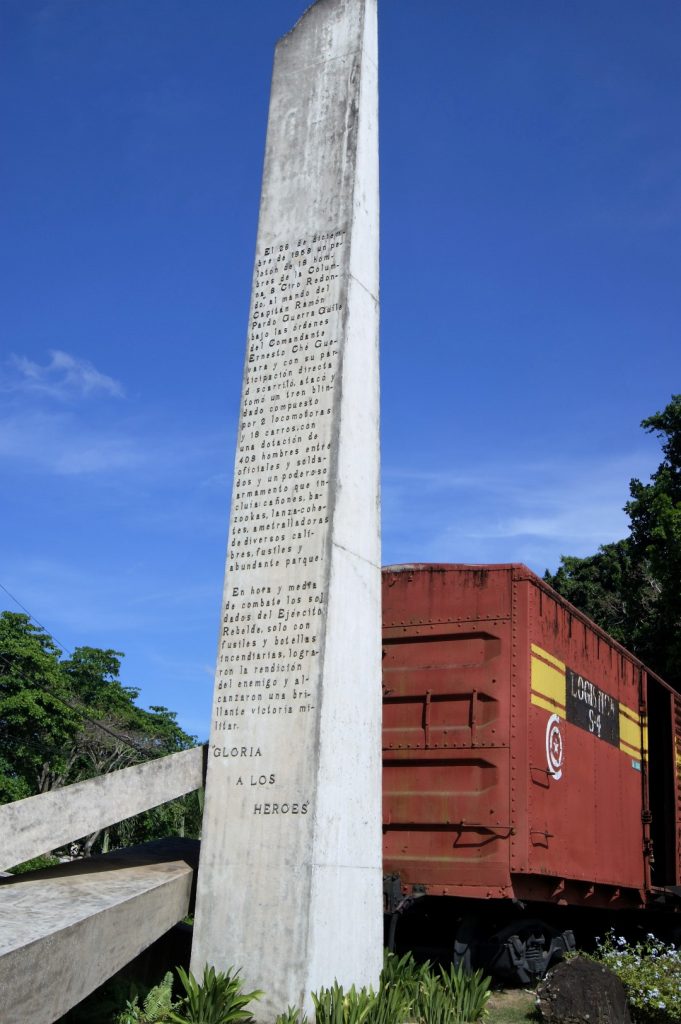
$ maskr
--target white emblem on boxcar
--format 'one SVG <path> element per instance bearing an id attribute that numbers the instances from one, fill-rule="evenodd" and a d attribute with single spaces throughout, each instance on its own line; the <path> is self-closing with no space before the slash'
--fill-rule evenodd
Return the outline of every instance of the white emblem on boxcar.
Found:
<path id="1" fill-rule="evenodd" d="M 564 755 L 563 737 L 560 728 L 560 719 L 558 715 L 554 714 L 548 719 L 546 734 L 546 751 L 548 768 L 550 773 L 557 782 L 562 776 L 562 770 Z"/>

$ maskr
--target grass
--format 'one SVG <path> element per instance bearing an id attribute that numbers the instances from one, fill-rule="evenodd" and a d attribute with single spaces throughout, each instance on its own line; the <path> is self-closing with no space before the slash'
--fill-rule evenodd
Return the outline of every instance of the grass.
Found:
<path id="1" fill-rule="evenodd" d="M 535 1003 L 535 993 L 524 989 L 493 991 L 487 1004 L 488 1015 L 485 1024 L 535 1024 L 538 1019 Z"/>

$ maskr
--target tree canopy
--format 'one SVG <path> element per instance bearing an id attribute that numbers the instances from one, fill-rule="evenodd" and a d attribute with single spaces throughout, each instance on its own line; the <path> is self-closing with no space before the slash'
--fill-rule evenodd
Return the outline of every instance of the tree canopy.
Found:
<path id="1" fill-rule="evenodd" d="M 647 484 L 633 478 L 630 482 L 630 499 L 625 506 L 630 522 L 630 534 L 622 540 L 601 546 L 595 554 L 584 558 L 563 556 L 556 574 L 546 573 L 544 578 L 560 593 L 589 616 L 681 692 L 681 395 L 674 395 L 664 409 L 643 420 L 640 426 L 660 437 L 663 459 Z"/>
<path id="2" fill-rule="evenodd" d="M 46 631 L 32 623 L 27 615 L 6 611 L 0 614 L 0 804 L 39 793 L 152 758 L 192 747 L 197 739 L 187 734 L 177 722 L 175 713 L 160 705 L 146 710 L 136 704 L 140 690 L 122 684 L 120 678 L 121 652 L 84 646 L 76 648 L 70 657 L 65 657 Z M 196 795 L 169 804 L 112 828 L 106 837 L 88 837 L 87 852 L 97 840 L 122 845 L 165 834 L 196 833 L 201 819 Z"/>

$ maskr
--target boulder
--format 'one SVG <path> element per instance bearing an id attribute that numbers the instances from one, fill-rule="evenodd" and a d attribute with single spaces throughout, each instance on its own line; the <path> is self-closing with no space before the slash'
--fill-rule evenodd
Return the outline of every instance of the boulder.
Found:
<path id="1" fill-rule="evenodd" d="M 576 957 L 560 964 L 549 972 L 537 990 L 537 1007 L 545 1024 L 632 1024 L 623 984 L 613 972 L 603 965 L 582 957 Z"/>

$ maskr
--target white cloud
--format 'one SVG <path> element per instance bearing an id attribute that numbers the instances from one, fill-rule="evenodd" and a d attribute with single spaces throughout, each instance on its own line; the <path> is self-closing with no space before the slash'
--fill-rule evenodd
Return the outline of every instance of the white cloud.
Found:
<path id="1" fill-rule="evenodd" d="M 121 483 L 133 474 L 147 485 L 164 481 L 192 480 L 193 486 L 204 488 L 209 495 L 226 491 L 229 478 L 225 472 L 210 473 L 211 468 L 222 467 L 232 456 L 235 440 L 223 431 L 217 432 L 178 429 L 176 424 L 154 419 L 147 413 L 118 417 L 108 416 L 98 409 L 64 408 L 47 410 L 36 403 L 13 399 L 4 415 L 0 411 L 0 459 L 11 459 L 21 464 L 22 469 L 72 477 L 114 474 Z"/>
<path id="2" fill-rule="evenodd" d="M 89 361 L 77 358 L 61 350 L 51 350 L 48 364 L 42 365 L 22 356 L 13 355 L 10 360 L 12 370 L 3 383 L 3 390 L 11 392 L 25 392 L 41 395 L 62 401 L 67 401 L 76 398 L 87 398 L 95 394 L 105 394 L 115 398 L 124 398 L 124 391 L 120 382 L 96 369 Z"/>
<path id="3" fill-rule="evenodd" d="M 561 554 L 587 555 L 595 552 L 599 545 L 619 539 L 628 533 L 628 520 L 622 508 L 628 498 L 629 479 L 635 475 L 645 479 L 653 467 L 650 453 L 643 450 L 626 455 L 589 462 L 525 463 L 499 465 L 491 463 L 458 473 L 430 473 L 386 471 L 384 481 L 384 562 L 410 561 L 469 562 L 525 562 L 538 572 L 557 566 Z"/>
<path id="4" fill-rule="evenodd" d="M 138 445 L 133 436 L 84 425 L 68 415 L 27 411 L 23 413 L 11 414 L 0 420 L 0 457 L 20 459 L 26 465 L 61 475 L 73 476 L 141 467 L 148 461 L 147 455 Z"/>

